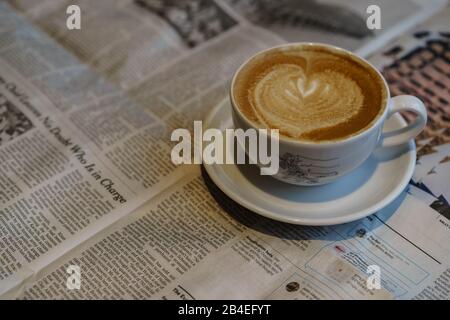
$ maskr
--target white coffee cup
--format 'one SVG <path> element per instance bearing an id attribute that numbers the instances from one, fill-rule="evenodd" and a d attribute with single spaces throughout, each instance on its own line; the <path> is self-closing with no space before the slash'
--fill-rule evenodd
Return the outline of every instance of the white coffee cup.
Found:
<path id="1" fill-rule="evenodd" d="M 381 107 L 380 113 L 372 124 L 359 133 L 339 140 L 314 142 L 297 140 L 279 135 L 279 171 L 272 176 L 279 180 L 292 184 L 309 186 L 325 184 L 336 180 L 358 167 L 368 158 L 377 146 L 390 147 L 406 143 L 417 136 L 425 127 L 427 119 L 427 113 L 423 102 L 414 96 L 402 95 L 391 98 L 387 83 L 379 71 L 367 61 L 346 50 L 330 45 L 315 43 L 294 43 L 279 46 L 262 51 L 251 57 L 240 66 L 232 79 L 231 86 L 232 91 L 238 73 L 251 59 L 270 50 L 277 50 L 293 46 L 319 46 L 333 52 L 340 51 L 349 55 L 366 67 L 375 71 L 383 84 L 387 94 L 386 105 Z M 415 121 L 403 128 L 386 133 L 382 133 L 385 120 L 399 111 L 409 111 L 418 115 Z M 233 95 L 230 90 L 230 96 L 234 126 L 243 130 L 261 128 L 257 124 L 245 117 L 237 105 Z"/>

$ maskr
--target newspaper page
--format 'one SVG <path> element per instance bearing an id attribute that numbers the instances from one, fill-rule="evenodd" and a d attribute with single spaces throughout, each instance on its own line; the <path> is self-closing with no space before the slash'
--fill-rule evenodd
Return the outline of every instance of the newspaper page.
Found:
<path id="1" fill-rule="evenodd" d="M 435 210 L 441 213 L 443 217 L 450 218 L 450 208 L 449 204 L 450 194 L 450 169 L 449 165 L 450 155 L 450 89 L 450 56 L 449 23 L 450 9 L 449 8 L 434 16 L 432 20 L 420 26 L 409 36 L 402 37 L 390 47 L 371 57 L 371 61 L 383 72 L 389 84 L 392 94 L 412 94 L 419 97 L 426 103 L 428 110 L 428 123 L 426 128 L 416 139 L 417 151 L 417 162 L 410 191 L 413 195 L 422 200 Z"/>
<path id="2" fill-rule="evenodd" d="M 369 217 L 343 225 L 323 227 L 296 226 L 273 221 L 249 212 L 226 197 L 198 167 L 172 167 L 169 160 L 168 129 L 180 127 L 190 128 L 194 119 L 202 119 L 211 108 L 226 95 L 230 73 L 251 53 L 280 42 L 280 38 L 239 20 L 235 26 L 195 47 L 182 47 L 186 51 L 136 81 L 105 73 L 106 81 L 11 10 L 9 6 L 1 4 L 1 57 L 3 74 L 17 82 L 35 103 L 29 104 L 2 91 L 10 100 L 3 99 L 8 107 L 13 103 L 23 123 L 0 151 L 34 134 L 41 134 L 43 140 L 65 155 L 73 166 L 67 165 L 56 174 L 20 191 L 5 204 L 16 206 L 0 214 L 14 221 L 2 223 L 2 264 L 6 275 L 0 284 L 4 298 L 35 299 L 111 299 L 116 298 L 173 299 L 449 299 L 450 289 L 450 229 L 447 217 L 429 205 L 433 200 L 432 194 L 407 190 L 386 208 Z M 82 226 L 43 256 L 27 262 L 19 249 L 24 239 L 11 232 L 36 231 L 41 235 L 42 225 L 53 223 L 64 214 L 51 214 L 56 201 L 47 201 L 45 206 L 27 201 L 39 201 L 51 192 L 43 186 L 78 169 L 81 182 L 87 180 L 96 194 L 110 196 L 75 155 L 57 146 L 63 139 L 51 133 L 31 110 L 37 110 L 40 114 L 49 113 L 62 130 L 66 128 L 69 136 L 86 150 L 102 169 L 116 179 L 117 186 L 129 191 L 126 204 L 115 215 L 113 209 L 92 224 L 75 209 L 71 218 Z M 368 266 L 380 266 L 381 290 L 369 290 L 366 284 Z M 81 269 L 80 289 L 70 289 L 68 269 L 76 265 Z M 26 214 L 32 223 L 22 223 L 22 215 L 10 214 L 30 209 L 43 214 Z M 135 104 L 137 114 L 135 121 L 145 119 L 139 128 L 128 117 Z M 101 123 L 107 123 L 112 114 L 115 123 L 104 127 L 92 122 L 97 116 Z M 56 189 L 70 187 L 73 183 L 55 181 Z M 73 115 L 86 116 L 78 123 Z M 51 160 L 57 151 L 45 153 Z M 34 243 L 41 244 L 40 238 L 32 237 Z M 116 127 L 125 129 L 118 137 Z M 3 183 L 21 181 L 14 177 Z M 90 190 L 83 186 L 77 186 L 79 191 Z M 7 170 L 17 173 L 17 166 Z M 70 201 L 64 193 L 62 201 Z"/>
<path id="3" fill-rule="evenodd" d="M 191 54 L 208 42 L 225 41 L 218 36 L 228 33 L 239 33 L 241 25 L 245 25 L 246 21 L 240 18 L 220 2 L 212 1 L 171 1 L 120 0 L 76 1 L 65 0 L 57 1 L 51 0 L 42 2 L 17 0 L 19 1 L 9 1 L 14 8 L 22 13 L 80 60 L 86 63 L 112 82 L 125 89 L 138 85 L 170 62 Z M 82 10 L 82 29 L 75 32 L 66 28 L 66 8 L 72 4 L 77 4 Z M 239 48 L 239 44 L 230 43 L 228 50 L 236 46 Z M 255 41 L 265 33 L 260 31 Z M 224 62 L 217 57 L 218 66 Z M 253 43 L 257 49 L 260 45 Z M 272 41 L 276 36 L 271 34 Z M 230 52 L 223 53 L 230 56 Z M 215 57 L 219 52 L 215 52 Z"/>
<path id="4" fill-rule="evenodd" d="M 399 1 L 379 0 L 375 2 L 356 0 L 349 1 L 333 0 L 305 0 L 301 1 L 283 0 L 276 1 L 264 0 L 217 0 L 213 1 L 195 0 L 184 1 L 168 0 L 161 1 L 147 0 L 103 0 L 89 1 L 51 0 L 41 1 L 19 0 L 8 0 L 12 5 L 84 62 L 89 64 L 100 73 L 125 87 L 132 85 L 157 70 L 159 66 L 170 60 L 175 59 L 184 53 L 221 33 L 247 21 L 268 30 L 289 42 L 312 41 L 328 43 L 354 51 L 360 55 L 365 56 L 383 47 L 398 36 L 443 8 L 448 0 L 403 0 Z M 83 10 L 82 32 L 72 32 L 65 27 L 65 9 L 72 4 L 78 4 Z M 366 19 L 378 9 L 382 12 L 380 29 L 368 29 Z"/>
<path id="5" fill-rule="evenodd" d="M 38 32 L 1 2 L 0 53 L 0 177 L 0 204 L 1 236 L 0 293 L 4 292 L 34 275 L 35 271 L 97 232 L 110 223 L 128 213 L 170 183 L 172 178 L 168 176 L 170 162 L 152 163 L 159 166 L 159 172 L 166 173 L 166 179 L 159 185 L 161 175 L 145 186 L 141 183 L 135 183 L 104 156 L 104 152 L 115 143 L 125 138 L 146 125 L 153 130 L 158 129 L 157 118 L 128 102 L 109 85 L 53 42 Z M 103 104 L 105 113 L 109 113 L 108 119 L 98 112 Z M 85 107 L 89 114 L 80 112 Z M 127 112 L 122 111 L 126 105 Z"/>
<path id="6" fill-rule="evenodd" d="M 404 0 L 396 1 L 382 0 L 372 1 L 350 0 L 345 1 L 339 0 L 305 0 L 301 1 L 283 0 L 278 1 L 262 0 L 224 0 L 228 5 L 240 15 L 252 22 L 279 35 L 289 42 L 321 42 L 338 46 L 354 52 L 365 57 L 382 48 L 395 38 L 441 10 L 446 5 L 446 0 L 429 1 L 425 0 Z M 379 9 L 382 23 L 380 29 L 367 27 L 368 17 Z"/>
<path id="7" fill-rule="evenodd" d="M 179 92 L 179 96 L 168 94 L 162 102 L 180 106 L 179 110 L 172 110 L 169 106 L 161 115 L 162 105 L 139 106 L 124 94 L 114 85 L 100 76 L 16 13 L 6 3 L 0 3 L 0 88 L 1 92 L 0 129 L 1 180 L 0 207 L 2 243 L 0 293 L 7 291 L 34 277 L 41 268 L 86 240 L 157 194 L 191 171 L 191 167 L 177 168 L 170 160 L 170 134 L 172 128 L 182 126 L 179 121 L 188 121 L 177 99 L 184 99 L 189 107 L 212 105 L 224 91 L 231 72 L 249 55 L 261 49 L 278 43 L 278 38 L 256 33 L 253 27 L 244 27 L 223 36 L 226 43 L 235 45 L 233 53 L 222 53 L 223 59 L 210 52 L 223 52 L 224 45 L 220 42 L 214 43 L 197 52 L 194 58 L 203 62 L 204 69 L 193 70 L 185 69 L 184 79 L 178 71 L 180 84 L 190 77 L 195 79 L 195 99 L 185 99 L 186 92 Z M 155 98 L 167 92 L 167 88 L 153 88 Z M 209 72 L 216 72 L 222 76 L 211 79 Z M 189 114 L 193 119 L 203 112 Z M 208 61 L 207 56 L 217 56 Z M 221 59 L 218 66 L 215 59 Z"/>
<path id="8" fill-rule="evenodd" d="M 284 224 L 255 215 L 238 206 L 225 197 L 206 177 L 206 184 L 196 172 L 162 193 L 119 223 L 92 238 L 84 245 L 42 272 L 37 280 L 22 287 L 15 297 L 29 299 L 192 299 L 448 299 L 449 285 L 448 250 L 449 228 L 438 221 L 436 212 L 406 193 L 387 208 L 370 217 L 344 225 L 325 227 L 306 227 Z M 366 285 L 366 267 L 377 264 L 381 267 L 382 290 L 369 290 Z M 67 269 L 73 264 L 81 267 L 81 285 L 79 290 L 68 290 L 66 285 Z"/>

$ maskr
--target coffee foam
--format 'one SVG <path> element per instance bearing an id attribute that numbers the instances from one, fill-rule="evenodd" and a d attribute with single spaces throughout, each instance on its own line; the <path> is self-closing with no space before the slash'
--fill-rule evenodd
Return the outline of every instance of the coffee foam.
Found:
<path id="1" fill-rule="evenodd" d="M 382 109 L 386 95 L 383 84 L 376 72 L 356 61 L 349 54 L 334 52 L 320 47 L 309 46 L 300 48 L 292 47 L 285 49 L 276 49 L 257 56 L 242 68 L 235 80 L 233 92 L 236 103 L 245 116 L 263 127 L 279 129 L 281 134 L 295 139 L 316 141 L 341 139 L 360 132 L 374 120 Z"/>

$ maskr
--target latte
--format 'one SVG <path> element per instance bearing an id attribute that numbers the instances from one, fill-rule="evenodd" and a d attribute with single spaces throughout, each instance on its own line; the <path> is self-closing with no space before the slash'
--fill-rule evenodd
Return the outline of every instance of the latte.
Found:
<path id="1" fill-rule="evenodd" d="M 339 140 L 357 134 L 372 124 L 384 108 L 387 95 L 382 79 L 372 68 L 343 51 L 334 50 L 316 45 L 304 45 L 285 48 L 276 48 L 257 55 L 246 63 L 236 76 L 232 90 L 234 100 L 244 116 L 261 127 L 279 129 L 282 135 L 299 140 L 316 141 Z"/>

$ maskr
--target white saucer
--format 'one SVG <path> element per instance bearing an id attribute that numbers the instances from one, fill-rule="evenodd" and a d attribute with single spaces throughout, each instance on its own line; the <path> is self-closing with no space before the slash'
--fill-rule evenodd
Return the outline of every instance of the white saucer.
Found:
<path id="1" fill-rule="evenodd" d="M 335 182 L 321 186 L 305 187 L 292 185 L 281 182 L 269 176 L 260 176 L 258 168 L 254 165 L 220 165 L 216 164 L 210 165 L 204 164 L 206 171 L 214 183 L 228 196 L 241 205 L 254 212 L 269 218 L 289 223 L 304 225 L 330 225 L 343 223 L 362 218 L 376 212 L 390 203 L 404 190 L 412 176 L 414 170 L 416 155 L 415 145 L 413 141 L 402 146 L 387 148 L 379 148 L 359 167 L 352 172 Z M 204 122 L 203 129 L 217 128 L 222 130 L 233 127 L 229 100 L 227 99 L 212 110 Z M 385 129 L 389 131 L 406 125 L 405 121 L 397 112 L 386 122 Z"/>

